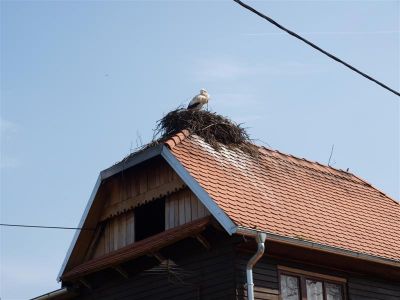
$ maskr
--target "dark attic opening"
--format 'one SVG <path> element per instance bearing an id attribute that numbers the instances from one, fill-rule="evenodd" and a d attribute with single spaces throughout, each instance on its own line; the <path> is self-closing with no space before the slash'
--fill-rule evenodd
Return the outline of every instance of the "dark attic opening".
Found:
<path id="1" fill-rule="evenodd" d="M 156 234 L 165 231 L 165 197 L 157 200 L 149 202 L 140 206 L 135 208 L 135 240 L 139 241 Z"/>

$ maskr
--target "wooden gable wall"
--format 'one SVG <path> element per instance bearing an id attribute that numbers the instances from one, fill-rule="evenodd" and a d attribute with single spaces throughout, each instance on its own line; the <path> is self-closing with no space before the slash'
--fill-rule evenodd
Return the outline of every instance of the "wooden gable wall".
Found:
<path id="1" fill-rule="evenodd" d="M 149 202 L 159 199 L 165 199 L 165 230 L 181 225 L 200 218 L 209 215 L 208 211 L 205 207 L 189 189 L 167 163 L 159 157 L 140 166 L 130 169 L 115 176 L 107 181 L 105 189 L 104 205 L 96 232 L 86 254 L 85 261 L 98 257 L 124 247 L 135 242 L 135 208 L 144 205 Z"/>
<path id="2" fill-rule="evenodd" d="M 167 196 L 166 200 L 165 213 L 165 229 L 169 229 L 195 220 L 206 216 L 210 214 L 206 208 L 188 188 L 185 189 Z"/>

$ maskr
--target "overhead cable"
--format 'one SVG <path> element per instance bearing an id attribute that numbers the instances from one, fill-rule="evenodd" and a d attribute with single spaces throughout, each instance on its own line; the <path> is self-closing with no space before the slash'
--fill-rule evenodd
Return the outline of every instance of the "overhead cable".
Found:
<path id="1" fill-rule="evenodd" d="M 315 44 L 303 37 L 292 31 L 288 29 L 271 18 L 260 12 L 248 5 L 239 0 L 232 0 L 234 1 L 243 7 L 259 16 L 284 31 L 300 40 L 329 57 L 334 60 L 342 64 L 348 68 L 379 85 L 382 87 L 400 97 L 400 92 L 393 89 L 383 83 L 361 71 L 332 54 L 324 50 Z"/>
<path id="2" fill-rule="evenodd" d="M 0 226 L 11 227 L 16 227 L 31 228 L 50 229 L 54 229 L 73 230 L 88 230 L 90 231 L 95 229 L 90 228 L 72 227 L 51 226 L 32 225 L 15 224 L 11 224 L 1 223 Z"/>

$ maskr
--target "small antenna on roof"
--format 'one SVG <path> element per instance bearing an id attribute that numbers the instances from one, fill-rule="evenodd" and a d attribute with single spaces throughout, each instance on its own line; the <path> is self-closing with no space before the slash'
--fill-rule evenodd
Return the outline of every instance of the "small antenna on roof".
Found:
<path id="1" fill-rule="evenodd" d="M 136 134 L 136 144 L 137 148 L 139 148 L 143 146 L 143 143 L 142 138 L 139 131 L 137 129 Z"/>
<path id="2" fill-rule="evenodd" d="M 334 144 L 332 144 L 330 155 L 328 162 L 328 166 L 330 166 L 331 159 L 333 154 L 334 148 Z"/>

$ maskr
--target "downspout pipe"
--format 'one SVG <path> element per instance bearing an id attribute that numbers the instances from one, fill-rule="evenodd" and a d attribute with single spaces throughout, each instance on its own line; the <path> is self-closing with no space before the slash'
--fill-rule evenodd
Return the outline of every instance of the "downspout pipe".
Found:
<path id="1" fill-rule="evenodd" d="M 258 232 L 255 238 L 257 243 L 257 249 L 256 253 L 252 256 L 248 262 L 246 267 L 247 289 L 247 299 L 250 300 L 254 300 L 254 291 L 253 272 L 253 268 L 254 266 L 263 255 L 265 250 L 265 245 L 266 235 L 267 234 Z"/>

